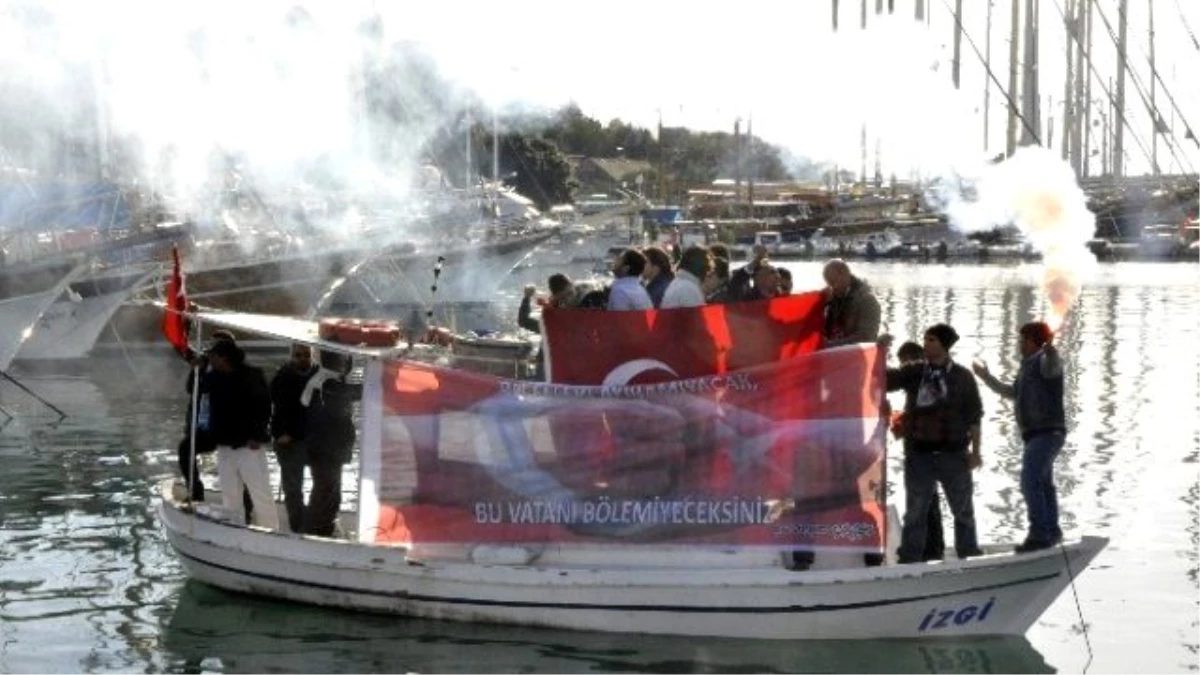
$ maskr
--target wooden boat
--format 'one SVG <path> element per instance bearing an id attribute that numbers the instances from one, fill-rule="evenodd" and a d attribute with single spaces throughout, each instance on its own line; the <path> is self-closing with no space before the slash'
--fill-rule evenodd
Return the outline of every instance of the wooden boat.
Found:
<path id="1" fill-rule="evenodd" d="M 227 590 L 331 607 L 436 619 L 605 632 L 726 638 L 807 639 L 920 638 L 1023 634 L 1107 544 L 1107 538 L 1086 536 L 1043 551 L 1017 556 L 1010 547 L 986 546 L 982 556 L 935 563 L 865 567 L 863 553 L 886 548 L 881 507 L 884 423 L 879 413 L 881 358 L 875 346 L 844 346 L 733 374 L 654 385 L 570 386 L 495 378 L 446 369 L 446 351 L 434 346 L 350 347 L 320 339 L 316 322 L 246 314 L 202 313 L 193 318 L 205 323 L 351 354 L 365 362 L 357 510 L 341 514 L 343 536 L 324 538 L 250 527 L 212 503 L 190 503 L 181 484 L 164 481 L 157 510 L 168 540 L 190 577 Z M 684 451 L 672 443 L 672 411 L 740 429 L 727 435 L 720 426 Z M 803 572 L 787 568 L 792 545 L 807 540 L 818 550 L 816 566 Z M 808 412 L 806 419 L 764 419 L 772 405 Z M 774 393 L 782 390 L 816 392 L 789 402 Z M 766 408 L 733 408 L 739 395 Z M 804 377 L 809 389 L 796 389 L 793 377 Z M 835 411 L 821 401 L 842 401 Z"/>

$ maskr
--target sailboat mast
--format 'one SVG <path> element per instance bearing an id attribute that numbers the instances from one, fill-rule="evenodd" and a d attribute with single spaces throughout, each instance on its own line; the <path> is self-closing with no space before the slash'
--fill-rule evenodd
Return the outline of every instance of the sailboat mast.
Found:
<path id="1" fill-rule="evenodd" d="M 745 139 L 748 157 L 747 164 L 747 190 L 750 218 L 754 219 L 754 183 L 756 167 L 755 162 L 755 154 L 754 139 L 752 129 L 752 114 L 749 114 L 747 122 L 747 131 Z"/>
<path id="2" fill-rule="evenodd" d="M 493 108 L 492 113 L 493 141 L 492 146 L 492 176 L 495 183 L 495 189 L 498 193 L 500 180 L 499 173 L 499 143 L 498 122 L 495 110 Z"/>
<path id="3" fill-rule="evenodd" d="M 1022 115 L 1023 119 L 1021 145 L 1040 145 L 1040 95 L 1038 85 L 1038 10 L 1038 0 L 1026 0 L 1025 32 L 1025 53 L 1022 89 L 1023 97 Z"/>
<path id="4" fill-rule="evenodd" d="M 1128 0 L 1120 0 L 1118 12 L 1118 55 L 1116 93 L 1114 102 L 1116 109 L 1112 123 L 1115 128 L 1114 133 L 1113 149 L 1112 172 L 1115 177 L 1123 176 L 1124 143 L 1125 87 L 1125 78 L 1127 51 L 1127 11 Z"/>
<path id="5" fill-rule="evenodd" d="M 1016 102 L 1018 95 L 1018 63 L 1020 35 L 1020 0 L 1011 0 L 1010 41 L 1010 55 L 1008 90 L 1009 94 L 1009 104 L 1006 137 L 1006 156 L 1011 157 L 1015 151 L 1016 145 L 1016 135 L 1017 115 Z"/>
<path id="6" fill-rule="evenodd" d="M 1092 104 L 1091 89 L 1093 77 L 1089 71 L 1086 77 L 1083 95 L 1084 95 L 1083 172 L 1083 176 L 1090 176 L 1092 116 Z M 1085 0 L 1086 6 L 1083 16 L 1085 24 L 1084 30 L 1085 50 L 1085 57 L 1090 64 L 1092 49 L 1092 32 L 1093 0 Z"/>
<path id="7" fill-rule="evenodd" d="M 1157 157 L 1158 152 L 1159 115 L 1156 103 L 1156 82 L 1155 47 L 1154 8 L 1153 0 L 1147 0 L 1148 11 L 1149 63 L 1150 75 L 1149 94 L 1150 100 L 1152 131 L 1152 151 L 1151 164 L 1154 175 L 1158 175 L 1160 171 Z"/>
<path id="8" fill-rule="evenodd" d="M 1074 96 L 1072 100 L 1071 147 L 1071 164 L 1077 176 L 1087 175 L 1084 165 L 1086 158 L 1083 150 L 1081 132 L 1085 110 L 1088 103 L 1085 94 L 1085 81 L 1088 68 L 1085 59 L 1083 36 L 1084 34 L 1087 0 L 1075 0 L 1076 12 L 1073 20 L 1072 33 L 1075 43 L 1075 67 Z"/>
<path id="9" fill-rule="evenodd" d="M 466 118 L 465 151 L 465 170 L 464 189 L 469 191 L 472 186 L 472 121 L 469 115 Z"/>
<path id="10" fill-rule="evenodd" d="M 983 130 L 984 140 L 983 147 L 986 154 L 989 148 L 990 89 L 991 77 L 985 75 L 984 80 L 985 88 L 983 102 Z M 989 75 L 991 71 L 991 41 L 994 0 L 988 0 L 986 19 L 985 46 L 985 69 Z"/>
<path id="11" fill-rule="evenodd" d="M 962 31 L 962 0 L 955 0 L 954 21 L 953 55 L 952 68 L 952 78 L 954 86 L 956 90 L 960 88 L 960 66 Z"/>
<path id="12" fill-rule="evenodd" d="M 1074 124 L 1073 95 L 1074 73 L 1074 47 L 1071 40 L 1073 33 L 1073 19 L 1075 12 L 1075 0 L 1067 0 L 1064 15 L 1064 27 L 1067 39 L 1065 41 L 1066 73 L 1064 80 L 1064 96 L 1062 100 L 1063 110 L 1061 148 L 1061 159 L 1068 162 L 1071 158 L 1071 130 Z"/>

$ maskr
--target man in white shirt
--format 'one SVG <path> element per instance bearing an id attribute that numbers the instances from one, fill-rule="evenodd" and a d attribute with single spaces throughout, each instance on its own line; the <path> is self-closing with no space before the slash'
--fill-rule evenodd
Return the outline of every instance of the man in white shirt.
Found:
<path id="1" fill-rule="evenodd" d="M 702 306 L 706 304 L 705 293 L 702 286 L 704 280 L 713 268 L 713 259 L 707 248 L 694 244 L 683 252 L 675 277 L 665 291 L 661 305 L 661 309 Z"/>
<path id="2" fill-rule="evenodd" d="M 654 305 L 648 293 L 641 283 L 641 276 L 646 266 L 646 258 L 640 251 L 628 247 L 613 263 L 612 272 L 616 278 L 610 290 L 607 309 L 617 311 L 642 310 L 653 309 Z"/>

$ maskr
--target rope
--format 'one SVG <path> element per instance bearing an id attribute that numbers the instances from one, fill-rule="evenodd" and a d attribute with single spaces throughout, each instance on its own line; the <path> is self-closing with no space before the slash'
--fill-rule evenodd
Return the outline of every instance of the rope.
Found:
<path id="1" fill-rule="evenodd" d="M 1094 655 L 1087 624 L 1083 616 L 1078 594 L 1073 573 L 1071 569 L 1070 560 L 1065 547 L 1060 539 L 1059 548 L 1064 560 L 1064 564 L 1067 572 L 1068 578 L 1081 628 L 1085 642 L 1088 657 L 1081 671 L 1086 674 L 1094 659 Z"/>

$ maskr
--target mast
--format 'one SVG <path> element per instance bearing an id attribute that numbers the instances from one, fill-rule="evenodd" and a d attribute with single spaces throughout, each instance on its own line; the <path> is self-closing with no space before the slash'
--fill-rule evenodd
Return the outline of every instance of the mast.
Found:
<path id="1" fill-rule="evenodd" d="M 953 55 L 952 66 L 952 78 L 954 86 L 956 90 L 960 88 L 960 64 L 962 33 L 962 0 L 955 0 L 954 21 Z"/>
<path id="2" fill-rule="evenodd" d="M 1150 78 L 1149 91 L 1152 122 L 1152 150 L 1151 165 L 1154 175 L 1158 175 L 1160 171 L 1157 157 L 1158 153 L 1158 135 L 1161 124 L 1158 110 L 1156 104 L 1156 88 L 1155 47 L 1154 8 L 1153 0 L 1147 0 L 1148 15 L 1149 59 Z"/>
<path id="3" fill-rule="evenodd" d="M 1072 25 L 1076 0 L 1067 0 L 1064 14 L 1066 73 L 1064 80 L 1064 95 L 1062 101 L 1063 108 L 1061 150 L 1061 159 L 1069 162 L 1071 158 L 1071 130 L 1073 123 L 1073 110 L 1072 106 L 1073 98 L 1074 70 L 1074 50 L 1071 39 L 1073 32 Z"/>
<path id="4" fill-rule="evenodd" d="M 754 180 L 756 170 L 754 140 L 752 129 L 752 113 L 748 116 L 746 140 L 748 158 L 747 177 L 747 186 L 750 217 L 754 219 Z"/>
<path id="5" fill-rule="evenodd" d="M 735 174 L 735 202 L 740 202 L 741 197 L 742 175 L 742 144 L 740 130 L 740 117 L 735 119 L 734 130 Z"/>
<path id="6" fill-rule="evenodd" d="M 1040 140 L 1040 96 L 1038 85 L 1038 0 L 1026 0 L 1024 69 L 1022 87 L 1023 92 L 1022 111 L 1023 121 L 1022 128 L 1021 145 L 1038 145 Z"/>
<path id="7" fill-rule="evenodd" d="M 1008 88 L 1009 94 L 1009 100 L 1006 136 L 1006 156 L 1011 157 L 1015 151 L 1016 145 L 1017 114 L 1016 103 L 1018 96 L 1018 51 L 1020 39 L 1020 0 L 1011 0 L 1010 43 L 1010 58 Z"/>
<path id="8" fill-rule="evenodd" d="M 500 180 L 499 173 L 499 143 L 498 122 L 496 113 L 493 107 L 492 114 L 493 137 L 492 150 L 492 175 L 495 185 L 494 189 L 498 193 Z"/>
<path id="9" fill-rule="evenodd" d="M 867 170 L 867 161 L 868 157 L 867 144 L 867 129 L 864 121 L 861 128 L 860 144 L 861 146 L 861 166 L 860 179 L 863 186 L 865 187 L 868 181 Z"/>
<path id="10" fill-rule="evenodd" d="M 1091 95 L 1092 77 L 1090 71 L 1086 76 L 1083 94 L 1084 99 L 1083 162 L 1083 176 L 1090 176 L 1092 116 L 1092 99 Z M 1084 22 L 1085 58 L 1090 62 L 1092 43 L 1092 30 L 1093 0 L 1084 0 L 1086 6 L 1083 16 Z"/>
<path id="11" fill-rule="evenodd" d="M 989 136 L 990 90 L 991 76 L 985 74 L 984 81 L 985 85 L 983 103 L 983 133 L 984 139 L 983 148 L 986 154 L 989 148 Z M 991 40 L 994 0 L 988 0 L 986 19 L 985 46 L 985 69 L 989 75 L 991 71 Z"/>
<path id="12" fill-rule="evenodd" d="M 1115 177 L 1123 176 L 1124 134 L 1124 124 L 1125 104 L 1124 100 L 1125 88 L 1125 78 L 1127 51 L 1127 11 L 1128 0 L 1120 0 L 1118 12 L 1118 50 L 1117 79 L 1115 101 L 1116 110 L 1111 123 L 1114 129 L 1112 172 Z"/>
<path id="13" fill-rule="evenodd" d="M 472 121 L 469 113 L 466 118 L 465 159 L 466 157 L 464 189 L 470 191 L 472 187 Z"/>
<path id="14" fill-rule="evenodd" d="M 1073 88 L 1074 96 L 1072 100 L 1071 131 L 1071 164 L 1077 176 L 1086 176 L 1085 162 L 1086 157 L 1082 144 L 1081 132 L 1086 108 L 1088 104 L 1085 92 L 1085 83 L 1087 67 L 1083 38 L 1086 16 L 1087 0 L 1075 0 L 1076 13 L 1073 20 L 1072 33 L 1075 43 L 1075 78 Z"/>

